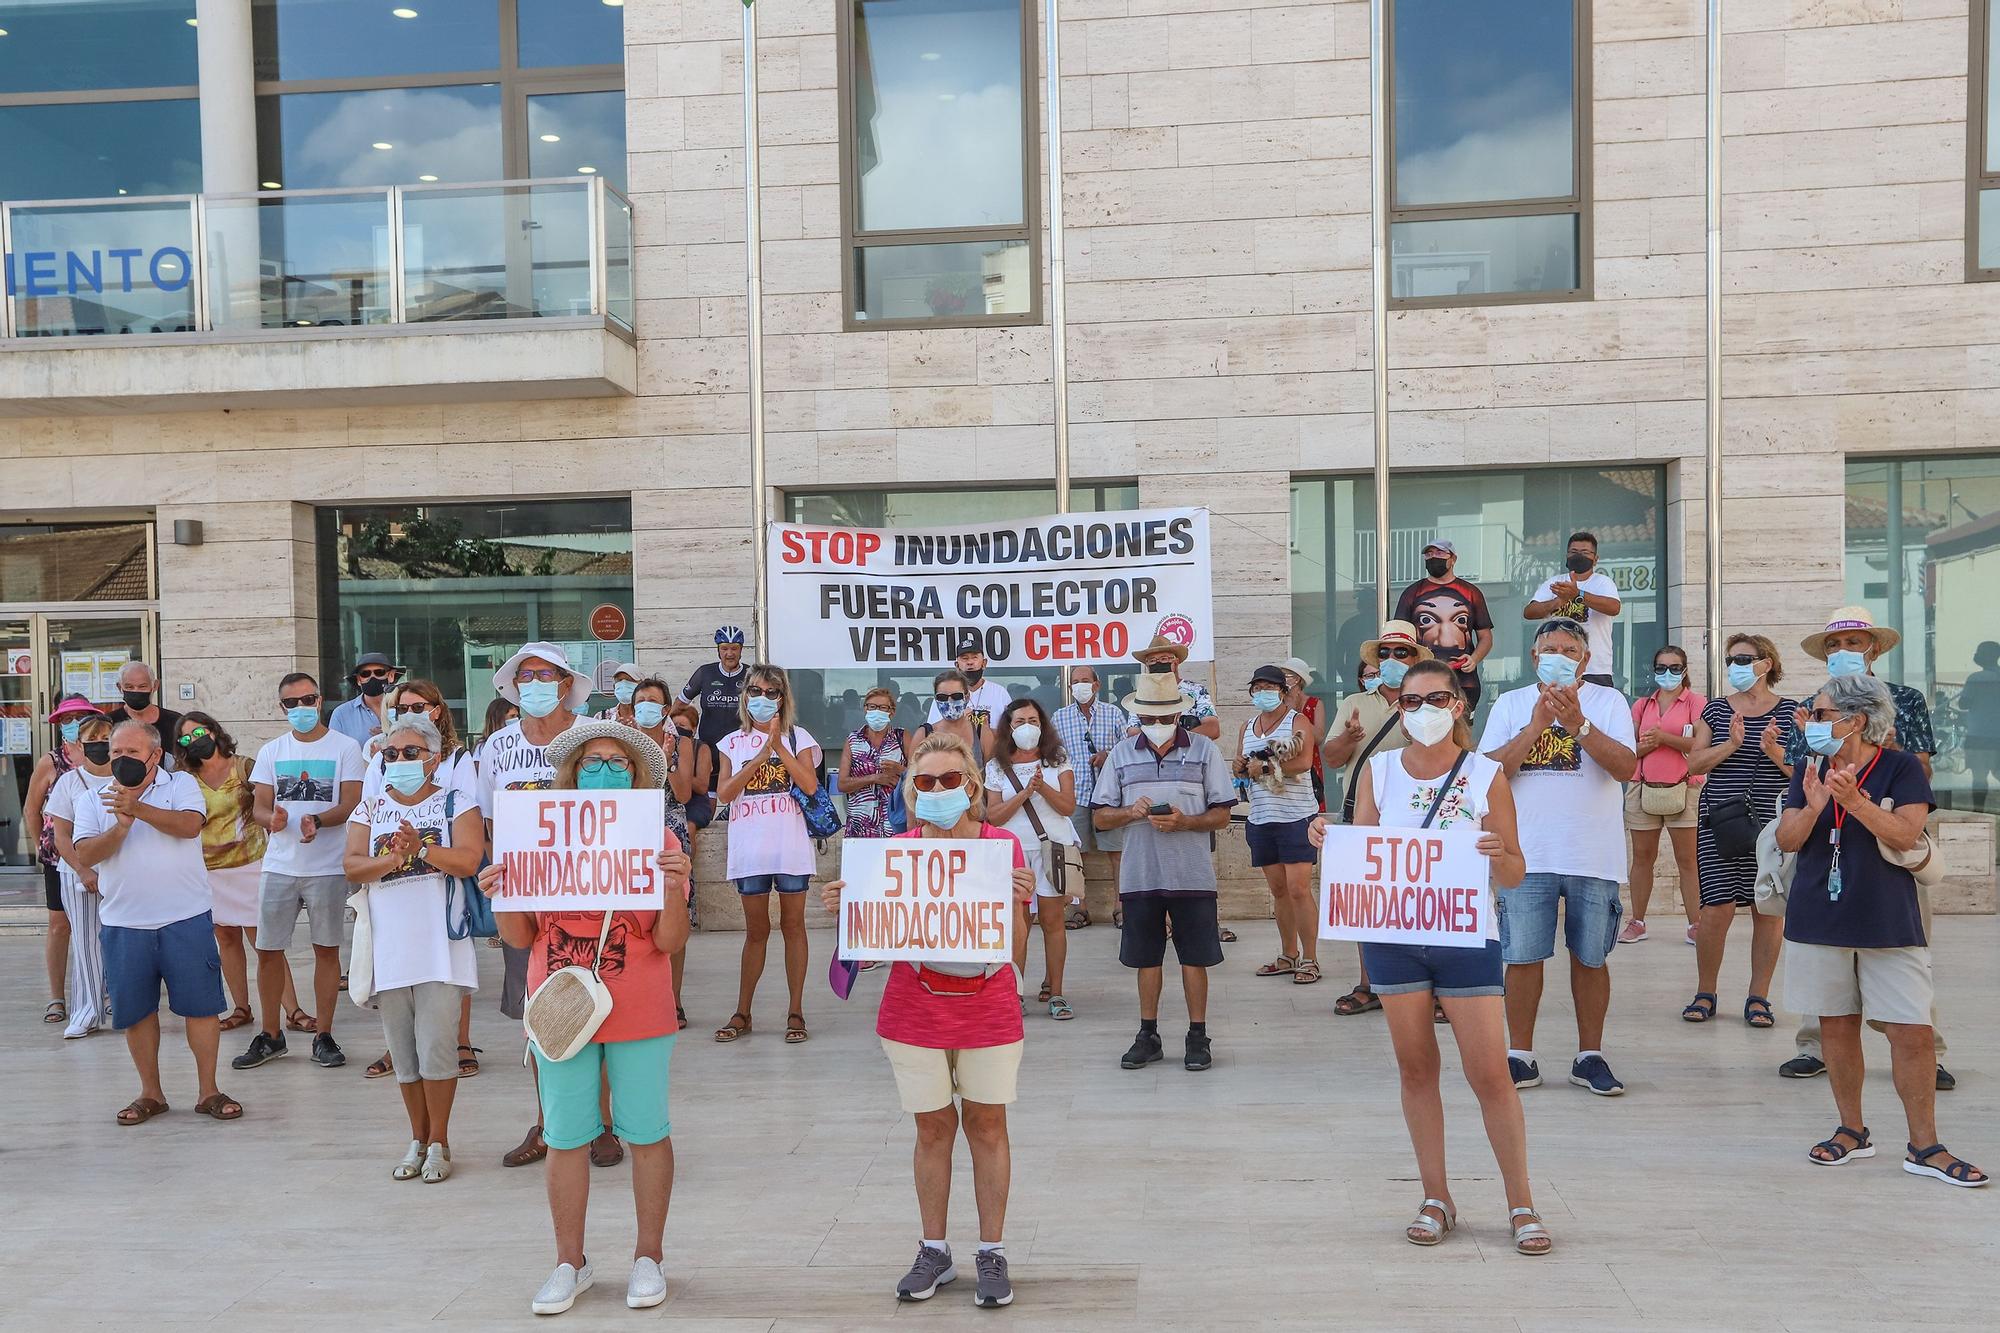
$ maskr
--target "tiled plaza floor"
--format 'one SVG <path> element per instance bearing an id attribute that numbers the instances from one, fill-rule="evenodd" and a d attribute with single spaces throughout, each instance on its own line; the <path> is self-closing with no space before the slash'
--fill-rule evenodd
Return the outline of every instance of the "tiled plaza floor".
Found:
<path id="1" fill-rule="evenodd" d="M 557 1327 L 776 1330 L 868 1327 L 1098 1329 L 1864 1329 L 1996 1327 L 1993 1275 L 2000 1270 L 2000 1188 L 1956 1191 L 1900 1172 L 1901 1123 L 1881 1038 L 1871 1037 L 1867 1113 L 1883 1155 L 1833 1171 L 1809 1166 L 1803 1152 L 1836 1123 L 1826 1083 L 1780 1081 L 1791 1025 L 1756 1033 L 1738 1021 L 1749 932 L 1741 922 L 1725 972 L 1723 1020 L 1698 1028 L 1676 1018 L 1692 989 L 1693 954 L 1671 929 L 1617 953 L 1608 1053 L 1630 1094 L 1602 1101 L 1560 1081 L 1525 1093 L 1536 1196 L 1559 1245 L 1547 1259 L 1516 1256 L 1474 1104 L 1446 1048 L 1447 1110 L 1463 1227 L 1435 1251 L 1408 1246 L 1399 1230 L 1420 1198 L 1398 1109 L 1395 1072 L 1380 1014 L 1337 1020 L 1329 1007 L 1345 983 L 1298 987 L 1249 975 L 1272 950 L 1269 927 L 1250 922 L 1215 981 L 1213 1071 L 1119 1070 L 1135 1007 L 1108 928 L 1072 933 L 1074 1023 L 1033 1021 L 1013 1121 L 1014 1189 L 1007 1240 L 1019 1299 L 1008 1311 L 974 1311 L 968 1277 L 925 1306 L 896 1307 L 889 1294 L 918 1236 L 910 1178 L 910 1131 L 871 1029 L 877 980 L 843 1006 L 825 990 L 822 953 L 807 988 L 811 1043 L 782 1045 L 782 983 L 767 972 L 754 1037 L 728 1048 L 707 1038 L 731 1006 L 740 935 L 696 936 L 687 992 L 693 1029 L 674 1059 L 673 1103 L 679 1171 L 667 1236 L 670 1301 L 655 1312 L 628 1312 L 621 1301 L 632 1226 L 628 1169 L 593 1173 L 592 1246 L 601 1281 Z M 111 1119 L 136 1089 L 116 1035 L 63 1043 L 42 1026 L 39 938 L 0 937 L 0 1272 L 0 1327 L 39 1330 L 194 1323 L 249 1330 L 527 1327 L 527 1299 L 553 1262 L 540 1168 L 499 1168 L 531 1116 L 531 1085 L 490 988 L 475 1003 L 486 1071 L 459 1087 L 453 1180 L 437 1187 L 388 1179 L 407 1138 L 394 1087 L 360 1077 L 381 1046 L 374 1018 L 341 1003 L 347 1069 L 317 1069 L 295 1035 L 290 1059 L 222 1081 L 249 1109 L 232 1125 L 192 1115 L 192 1070 L 176 1024 L 164 1043 L 171 1115 L 131 1130 Z M 1939 918 L 1943 1016 L 1960 1090 L 1940 1098 L 1941 1131 L 1955 1151 L 2000 1172 L 2000 920 Z M 1560 1071 L 1574 1046 L 1565 985 L 1553 975 L 1539 1044 L 1545 1072 Z M 967 1250 L 976 1234 L 962 1146 L 951 1239 Z M 1176 1048 L 1180 1013 L 1170 987 L 1165 1030 Z M 497 986 L 498 952 L 481 950 L 482 975 Z"/>

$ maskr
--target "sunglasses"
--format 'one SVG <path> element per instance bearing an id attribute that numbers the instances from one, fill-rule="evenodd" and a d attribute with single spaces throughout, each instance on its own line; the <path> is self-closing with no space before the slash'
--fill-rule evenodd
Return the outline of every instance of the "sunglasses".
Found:
<path id="1" fill-rule="evenodd" d="M 513 681 L 517 684 L 523 684 L 531 682 L 557 682 L 566 678 L 568 673 L 552 667 L 534 669 L 524 668 L 517 671 Z"/>
<path id="2" fill-rule="evenodd" d="M 1413 648 L 1401 647 L 1378 647 L 1376 656 L 1378 661 L 1392 657 L 1398 660 L 1414 660 L 1417 656 L 1417 650 Z"/>
<path id="3" fill-rule="evenodd" d="M 1400 695 L 1397 702 L 1400 709 L 1405 712 L 1413 713 L 1427 704 L 1441 709 L 1448 708 L 1457 698 L 1451 691 L 1436 691 L 1420 695 L 1408 694 Z"/>
<path id="4" fill-rule="evenodd" d="M 386 668 L 370 667 L 363 669 L 356 673 L 358 679 L 387 679 L 394 675 L 393 670 Z"/>
<path id="5" fill-rule="evenodd" d="M 1812 709 L 1808 714 L 1809 719 L 1817 722 L 1836 723 L 1848 715 L 1836 708 Z"/>
<path id="6" fill-rule="evenodd" d="M 209 737 L 213 734 L 205 727 L 197 727 L 177 738 L 177 744 L 183 747 L 190 745 L 196 739 Z"/>
<path id="7" fill-rule="evenodd" d="M 584 760 L 579 766 L 579 772 L 595 774 L 610 771 L 629 774 L 632 770 L 631 762 L 622 757 L 594 757 Z"/>
<path id="8" fill-rule="evenodd" d="M 768 688 L 756 686 L 751 686 L 744 691 L 746 697 L 757 698 L 767 698 L 776 700 L 784 698 L 784 690 L 777 688 Z"/>
<path id="9" fill-rule="evenodd" d="M 380 753 L 387 760 L 420 761 L 431 757 L 432 752 L 419 744 L 399 748 L 386 746 L 381 749 Z"/>
<path id="10" fill-rule="evenodd" d="M 404 717 L 416 715 L 427 715 L 432 708 L 437 706 L 422 702 L 399 705 L 394 711 L 395 716 Z"/>
<path id="11" fill-rule="evenodd" d="M 1760 659 L 1758 655 L 1750 653 L 1731 654 L 1724 659 L 1726 663 L 1731 665 L 1746 666 L 1753 664 Z"/>
<path id="12" fill-rule="evenodd" d="M 939 693 L 934 696 L 935 700 L 940 703 L 946 703 L 964 701 L 969 696 L 961 691 L 956 693 Z"/>
<path id="13" fill-rule="evenodd" d="M 940 774 L 918 774 L 913 776 L 911 780 L 916 789 L 921 792 L 930 792 L 940 789 L 957 789 L 963 785 L 967 775 L 963 770 L 955 770 Z"/>
<path id="14" fill-rule="evenodd" d="M 1652 668 L 1656 672 L 1665 672 L 1686 673 L 1686 664 L 1682 663 L 1655 661 Z"/>
<path id="15" fill-rule="evenodd" d="M 316 693 L 288 698 L 282 697 L 278 700 L 283 708 L 309 707 L 315 706 L 320 702 L 321 696 Z"/>

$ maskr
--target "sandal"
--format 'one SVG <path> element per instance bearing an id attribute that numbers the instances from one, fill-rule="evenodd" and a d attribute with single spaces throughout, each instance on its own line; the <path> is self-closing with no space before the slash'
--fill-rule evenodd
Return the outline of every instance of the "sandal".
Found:
<path id="1" fill-rule="evenodd" d="M 462 1044 L 457 1046 L 458 1057 L 458 1078 L 476 1077 L 480 1071 L 480 1063 L 477 1057 L 484 1049 Z"/>
<path id="2" fill-rule="evenodd" d="M 230 1121 L 240 1118 L 244 1112 L 241 1104 L 219 1091 L 196 1105 L 194 1109 L 197 1113 L 210 1116 L 220 1121 Z"/>
<path id="3" fill-rule="evenodd" d="M 1296 971 L 1299 960 L 1291 956 L 1280 954 L 1271 962 L 1263 965 L 1256 969 L 1255 975 L 1262 977 L 1289 975 Z"/>
<path id="4" fill-rule="evenodd" d="M 1039 988 L 1037 999 L 1045 1005 L 1051 1001 L 1053 994 L 1049 979 L 1044 978 Z"/>
<path id="5" fill-rule="evenodd" d="M 1816 1145 L 1808 1152 L 1809 1160 L 1818 1165 L 1837 1166 L 1854 1159 L 1874 1157 L 1876 1151 L 1870 1140 L 1870 1131 L 1865 1126 L 1858 1131 L 1844 1125 L 1837 1128 L 1834 1135 Z M 1852 1149 L 1838 1141 L 1842 1134 L 1855 1141 Z"/>
<path id="6" fill-rule="evenodd" d="M 348 990 L 349 980 L 349 975 L 344 972 L 340 974 L 338 985 L 338 990 L 343 993 Z"/>
<path id="7" fill-rule="evenodd" d="M 1714 993 L 1697 992 L 1693 999 L 1682 1011 L 1681 1016 L 1683 1021 L 1691 1023 L 1705 1023 L 1715 1016 L 1717 1009 L 1717 997 Z"/>
<path id="8" fill-rule="evenodd" d="M 1441 1003 L 1434 997 L 1434 1007 L 1433 1020 L 1435 1025 L 1448 1025 L 1450 1021 Z"/>
<path id="9" fill-rule="evenodd" d="M 1382 1009 L 1382 1003 L 1379 996 L 1366 986 L 1358 984 L 1346 994 L 1336 999 L 1332 1008 L 1338 1016 L 1353 1016 Z"/>
<path id="10" fill-rule="evenodd" d="M 542 1126 L 538 1123 L 530 1128 L 520 1145 L 503 1155 L 502 1162 L 503 1167 L 513 1168 L 540 1162 L 546 1158 L 548 1150 L 542 1131 Z"/>
<path id="11" fill-rule="evenodd" d="M 1122 929 L 1123 921 L 1123 914 L 1122 907 L 1113 910 L 1111 923 L 1114 929 Z"/>
<path id="12" fill-rule="evenodd" d="M 288 1030 L 303 1033 L 313 1033 L 317 1031 L 316 1018 L 312 1015 L 308 1014 L 300 1007 L 295 1006 L 286 1014 L 284 1025 Z"/>
<path id="13" fill-rule="evenodd" d="M 1775 1019 L 1771 1001 L 1764 996 L 1750 995 L 1745 1001 L 1743 1015 L 1745 1023 L 1752 1028 L 1769 1029 L 1775 1025 Z"/>
<path id="14" fill-rule="evenodd" d="M 393 1065 L 391 1055 L 386 1051 L 381 1057 L 370 1064 L 364 1070 L 364 1079 L 376 1079 L 387 1076 L 393 1072 Z"/>
<path id="15" fill-rule="evenodd" d="M 1417 1215 L 1406 1228 L 1405 1237 L 1411 1244 L 1427 1247 L 1438 1245 L 1447 1233 L 1455 1228 L 1456 1220 L 1455 1209 L 1441 1200 L 1425 1199 Z M 1434 1217 L 1429 1214 L 1429 1209 L 1436 1209 L 1441 1216 Z"/>
<path id="16" fill-rule="evenodd" d="M 624 1159 L 625 1153 L 623 1145 L 612 1131 L 607 1130 L 592 1141 L 589 1147 L 590 1161 L 593 1167 L 608 1168 L 616 1166 Z"/>
<path id="17" fill-rule="evenodd" d="M 116 1120 L 119 1125 L 128 1127 L 139 1125 L 156 1116 L 166 1113 L 170 1108 L 166 1103 L 148 1098 L 140 1097 L 116 1114 Z"/>
<path id="18" fill-rule="evenodd" d="M 1092 924 L 1088 909 L 1081 905 L 1072 905 L 1065 914 L 1065 930 L 1076 930 L 1088 927 Z"/>
<path id="19" fill-rule="evenodd" d="M 1294 985 L 1307 985 L 1319 982 L 1323 976 L 1320 965 L 1316 960 L 1301 958 L 1297 963 L 1292 979 Z"/>
<path id="20" fill-rule="evenodd" d="M 1052 996 L 1047 1002 L 1050 1019 L 1060 1021 L 1072 1020 L 1075 1016 L 1075 1011 L 1062 996 Z"/>
<path id="21" fill-rule="evenodd" d="M 805 1025 L 802 1014 L 794 1012 L 787 1015 L 787 1025 L 784 1040 L 787 1044 L 799 1044 L 808 1040 L 810 1035 Z"/>
<path id="22" fill-rule="evenodd" d="M 1538 1213 L 1532 1208 L 1523 1207 L 1510 1209 L 1510 1224 L 1513 1228 L 1514 1244 L 1518 1253 L 1533 1256 L 1548 1254 L 1553 1247 L 1553 1238 L 1543 1224 Z M 1516 1225 L 1516 1219 L 1525 1217 L 1531 1220 Z"/>
<path id="23" fill-rule="evenodd" d="M 232 1031 L 249 1023 L 252 1019 L 252 1013 L 248 1006 L 242 1005 L 237 1005 L 225 1016 L 220 1021 L 220 1030 L 224 1032 Z"/>
<path id="24" fill-rule="evenodd" d="M 739 1011 L 731 1016 L 727 1023 L 714 1033 L 714 1040 L 719 1043 L 733 1042 L 749 1034 L 752 1029 L 750 1016 Z"/>
<path id="25" fill-rule="evenodd" d="M 684 1007 L 677 1006 L 676 1010 L 677 1030 L 684 1030 L 688 1024 Z"/>
<path id="26" fill-rule="evenodd" d="M 1218 932 L 1220 941 L 1226 943 L 1232 943 L 1237 942 L 1238 937 L 1234 931 L 1226 927 L 1221 927 Z"/>
<path id="27" fill-rule="evenodd" d="M 46 1024 L 66 1023 L 68 1019 L 66 1001 L 62 999 L 53 999 L 46 1005 L 42 1021 Z"/>
<path id="28" fill-rule="evenodd" d="M 1988 1184 L 1990 1177 L 1963 1159 L 1955 1160 L 1948 1166 L 1941 1168 L 1929 1165 L 1927 1160 L 1947 1151 L 1942 1143 L 1937 1143 L 1919 1152 L 1912 1143 L 1906 1145 L 1909 1155 L 1903 1164 L 1903 1169 L 1910 1174 L 1931 1177 L 1958 1187 L 1976 1188 Z"/>

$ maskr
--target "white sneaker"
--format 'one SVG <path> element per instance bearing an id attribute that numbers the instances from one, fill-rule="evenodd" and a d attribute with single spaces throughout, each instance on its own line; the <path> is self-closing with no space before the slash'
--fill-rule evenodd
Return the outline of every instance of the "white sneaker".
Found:
<path id="1" fill-rule="evenodd" d="M 423 1165 L 424 1147 L 421 1141 L 412 1139 L 407 1151 L 392 1171 L 392 1178 L 398 1181 L 404 1181 L 415 1178 L 420 1174 Z"/>
<path id="2" fill-rule="evenodd" d="M 626 1303 L 632 1309 L 650 1308 L 664 1303 L 667 1293 L 667 1282 L 659 1263 L 651 1258 L 636 1258 L 627 1284 Z"/>
<path id="3" fill-rule="evenodd" d="M 442 1143 L 432 1143 L 427 1150 L 422 1167 L 422 1179 L 424 1183 L 438 1183 L 448 1178 L 452 1170 L 448 1150 Z"/>
<path id="4" fill-rule="evenodd" d="M 567 1263 L 559 1264 L 531 1301 L 531 1312 L 540 1315 L 560 1314 L 570 1309 L 578 1297 L 594 1283 L 594 1271 L 592 1266 L 587 1260 L 580 1271 Z"/>
<path id="5" fill-rule="evenodd" d="M 1685 937 L 1687 945 L 1694 946 L 1698 945 L 1697 934 L 1698 926 L 1691 925 L 1686 928 L 1686 933 Z"/>

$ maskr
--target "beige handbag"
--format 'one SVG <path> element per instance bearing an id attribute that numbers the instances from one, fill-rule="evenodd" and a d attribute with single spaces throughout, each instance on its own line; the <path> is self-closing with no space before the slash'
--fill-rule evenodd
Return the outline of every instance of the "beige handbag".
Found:
<path id="1" fill-rule="evenodd" d="M 1684 813 L 1687 807 L 1688 785 L 1686 781 L 1671 783 L 1641 782 L 1640 799 L 1640 809 L 1647 815 L 1663 817 L 1675 817 Z"/>
<path id="2" fill-rule="evenodd" d="M 590 968 L 574 965 L 552 972 L 527 999 L 522 1018 L 527 1036 L 545 1059 L 558 1063 L 570 1059 L 590 1043 L 613 1007 L 612 994 L 597 974 L 613 913 L 606 911 L 600 932 L 597 953 Z"/>
<path id="3" fill-rule="evenodd" d="M 367 886 L 357 888 L 347 899 L 347 906 L 354 912 L 354 918 L 348 976 L 347 993 L 352 1003 L 365 1008 L 374 1008 L 373 999 L 372 921 Z"/>
<path id="4" fill-rule="evenodd" d="M 1916 884 L 1925 889 L 1936 887 L 1944 881 L 1945 871 L 1942 860 L 1937 854 L 1934 841 L 1926 830 L 1908 852 L 1900 852 L 1878 845 L 1882 858 L 1889 863 L 1910 871 Z M 1894 801 L 1885 800 L 1880 803 L 1885 811 L 1894 811 Z"/>

